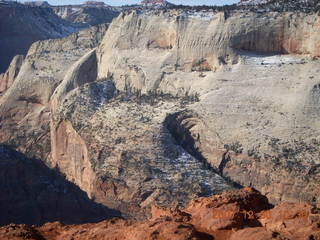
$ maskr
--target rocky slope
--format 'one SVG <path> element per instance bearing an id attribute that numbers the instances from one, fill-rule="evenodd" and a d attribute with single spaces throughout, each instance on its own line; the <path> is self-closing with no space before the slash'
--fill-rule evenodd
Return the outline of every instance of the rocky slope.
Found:
<path id="1" fill-rule="evenodd" d="M 285 203 L 270 209 L 267 199 L 254 190 L 249 188 L 245 188 L 237 192 L 228 192 L 221 195 L 205 198 L 197 199 L 190 203 L 187 208 L 181 209 L 166 209 L 155 206 L 152 209 L 152 217 L 144 222 L 135 222 L 116 219 L 105 221 L 95 224 L 76 225 L 68 226 L 58 223 L 49 223 L 39 227 L 29 227 L 25 225 L 17 225 L 13 224 L 0 228 L 0 237 L 4 240 L 16 240 L 31 239 L 35 240 L 74 239 L 80 240 L 85 239 L 92 239 L 111 240 L 122 239 L 139 240 L 143 239 L 147 240 L 152 239 L 163 240 L 168 239 L 191 240 L 228 240 L 257 239 L 261 240 L 282 239 L 290 240 L 309 239 L 320 240 L 320 209 L 315 206 L 311 206 L 305 203 L 295 204 L 287 204 Z"/>
<path id="2" fill-rule="evenodd" d="M 178 95 L 199 93 L 201 101 L 190 107 L 194 112 L 176 116 L 167 124 L 176 138 L 195 157 L 208 162 L 225 177 L 244 185 L 253 185 L 268 195 L 273 202 L 302 199 L 311 201 L 319 196 L 319 148 L 317 130 L 318 122 L 317 93 L 319 57 L 318 44 L 319 18 L 316 14 L 292 13 L 269 13 L 265 14 L 253 13 L 217 13 L 204 17 L 184 15 L 178 12 L 162 13 L 157 14 L 138 14 L 134 13 L 117 18 L 110 27 L 102 43 L 98 49 L 98 76 L 114 79 L 116 86 L 121 89 L 128 84 L 145 92 L 152 88 Z"/>
<path id="3" fill-rule="evenodd" d="M 101 41 L 106 29 L 105 25 L 81 32 L 60 40 L 41 41 L 33 44 L 20 68 L 18 75 L 0 99 L 0 141 L 8 144 L 31 157 L 41 158 L 49 166 L 58 169 L 73 183 L 79 186 L 90 198 L 111 208 L 118 209 L 126 216 L 142 218 L 148 215 L 153 201 L 162 206 L 185 205 L 191 199 L 201 196 L 209 196 L 234 187 L 238 184 L 254 186 L 268 196 L 273 204 L 285 200 L 314 202 L 319 200 L 319 138 L 317 132 L 319 124 L 319 33 L 319 15 L 312 13 L 285 13 L 225 12 L 197 14 L 189 14 L 181 10 L 166 11 L 147 11 L 122 14 L 114 20 Z"/>
<path id="4" fill-rule="evenodd" d="M 53 6 L 51 7 L 55 13 L 63 19 L 81 26 L 86 27 L 93 26 L 104 23 L 110 23 L 114 17 L 118 16 L 119 13 L 116 8 L 111 7 L 106 5 L 99 5 L 97 6 L 93 4 L 82 4 L 84 5 L 66 6 Z"/>
<path id="5" fill-rule="evenodd" d="M 200 162 L 178 146 L 170 134 L 162 124 L 167 113 L 180 107 L 176 100 L 159 96 L 159 100 L 146 96 L 139 98 L 135 96 L 121 95 L 117 96 L 112 82 L 106 81 L 100 81 L 96 83 L 90 83 L 71 91 L 63 98 L 59 98 L 61 84 L 53 96 L 51 128 L 52 158 L 52 164 L 56 166 L 66 175 L 69 180 L 74 182 L 92 198 L 98 202 L 110 207 L 121 210 L 125 215 L 138 218 L 144 217 L 150 205 L 155 202 L 162 206 L 170 206 L 174 204 L 179 204 L 183 206 L 190 200 L 198 196 L 208 196 L 218 193 L 230 187 L 220 176 L 208 169 L 204 163 Z M 55 107 L 56 102 L 64 103 Z"/>
<path id="6" fill-rule="evenodd" d="M 95 48 L 102 38 L 107 28 L 107 24 L 105 24 L 85 30 L 73 34 L 66 38 L 54 40 L 39 41 L 33 44 L 29 50 L 12 85 L 4 94 L 0 99 L 1 130 L 0 137 L 1 141 L 21 151 L 31 157 L 35 157 L 45 160 L 50 153 L 50 140 L 49 117 L 50 112 L 49 105 L 50 97 L 57 86 L 63 79 L 65 74 L 72 65 L 87 52 Z M 17 69 L 11 71 L 17 73 Z"/>

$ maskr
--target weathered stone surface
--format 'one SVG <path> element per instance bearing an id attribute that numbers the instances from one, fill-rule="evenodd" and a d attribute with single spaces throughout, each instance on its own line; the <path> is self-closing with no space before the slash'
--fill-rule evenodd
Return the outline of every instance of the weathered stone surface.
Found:
<path id="1" fill-rule="evenodd" d="M 12 84 L 19 72 L 24 59 L 24 56 L 22 55 L 16 55 L 12 60 L 10 65 L 8 69 L 5 73 L 1 74 L 0 75 L 0 94 L 3 94 Z"/>
<path id="2" fill-rule="evenodd" d="M 121 15 L 111 25 L 102 43 L 97 50 L 98 60 L 98 78 L 106 77 L 113 79 L 117 88 L 122 89 L 129 85 L 148 93 L 151 88 L 180 95 L 188 93 L 199 93 L 201 101 L 189 107 L 194 111 L 194 116 L 177 116 L 177 122 L 172 125 L 174 135 L 180 136 L 182 146 L 200 160 L 208 162 L 225 177 L 243 185 L 256 187 L 269 197 L 272 202 L 301 200 L 314 201 L 319 198 L 319 140 L 317 131 L 319 123 L 319 79 L 318 75 L 319 61 L 315 56 L 319 56 L 319 18 L 318 14 L 269 12 L 265 13 L 218 13 L 210 15 L 203 19 L 177 12 L 156 11 L 152 14 L 146 13 Z"/>
<path id="3" fill-rule="evenodd" d="M 90 28 L 71 35 L 67 38 L 42 41 L 37 42 L 32 45 L 13 84 L 0 99 L 0 124 L 1 128 L 0 137 L 0 142 L 8 144 L 29 155 L 46 160 L 50 153 L 50 139 L 49 118 L 50 112 L 49 101 L 55 89 L 63 80 L 74 64 L 84 55 L 96 47 L 101 40 L 107 28 L 106 24 Z M 84 70 L 80 72 L 83 77 L 87 76 L 82 72 L 88 70 L 84 67 Z M 95 64 L 94 57 L 87 60 Z M 93 66 L 89 64 L 89 68 Z"/>
<path id="4" fill-rule="evenodd" d="M 201 198 L 194 201 L 185 209 L 166 209 L 153 211 L 154 215 L 148 220 L 142 222 L 138 222 L 115 219 L 109 220 L 94 224 L 88 224 L 67 226 L 59 223 L 49 223 L 39 227 L 28 227 L 24 225 L 11 225 L 0 228 L 0 237 L 5 240 L 10 239 L 20 240 L 25 239 L 43 239 L 47 240 L 60 239 L 75 239 L 79 240 L 86 239 L 117 240 L 115 239 L 132 240 L 139 240 L 143 239 L 148 240 L 191 240 L 214 240 L 239 240 L 250 239 L 254 240 L 258 239 L 269 240 L 276 239 L 280 240 L 319 239 L 320 235 L 320 217 L 315 218 L 312 214 L 307 213 L 303 216 L 297 215 L 297 210 L 301 209 L 299 204 L 285 205 L 285 204 L 270 210 L 267 199 L 256 191 L 249 188 L 237 191 L 229 192 L 209 198 Z M 259 223 L 267 218 L 269 223 L 275 222 L 279 223 L 280 228 L 271 227 L 271 225 L 264 226 Z M 279 209 L 291 216 L 288 218 L 283 215 L 279 215 Z M 310 205 L 305 204 L 303 209 L 311 209 Z M 228 220 L 229 224 L 223 226 Z"/>
<path id="5" fill-rule="evenodd" d="M 105 23 L 110 23 L 115 16 L 116 18 L 119 13 L 116 9 L 108 6 L 104 6 L 98 7 L 100 6 L 78 5 L 74 6 L 71 5 L 67 6 L 53 6 L 51 7 L 56 14 L 62 18 L 70 22 L 75 23 L 78 25 L 87 27 Z"/>
<path id="6" fill-rule="evenodd" d="M 316 14 L 296 13 L 216 13 L 203 19 L 178 12 L 159 12 L 139 14 L 135 13 L 119 16 L 110 27 L 102 43 L 97 50 L 98 60 L 98 76 L 112 78 L 119 89 L 129 85 L 146 92 L 150 89 L 156 89 L 175 94 L 198 93 L 201 101 L 190 108 L 194 111 L 194 116 L 180 116 L 172 127 L 178 130 L 174 134 L 182 134 L 180 143 L 201 160 L 205 160 L 226 177 L 243 185 L 254 186 L 263 192 L 274 202 L 285 200 L 294 201 L 298 199 L 310 201 L 317 200 L 319 193 L 319 140 L 318 136 L 319 116 L 319 79 L 318 75 L 319 60 L 309 56 L 319 56 L 319 18 Z"/>
<path id="7" fill-rule="evenodd" d="M 318 53 L 318 18 L 317 14 L 293 13 L 270 13 L 234 12 L 229 15 L 225 12 L 216 13 L 208 18 L 185 16 L 183 12 L 168 11 L 122 14 L 111 25 L 99 47 L 95 49 L 105 31 L 106 25 L 83 31 L 61 40 L 40 41 L 32 45 L 18 75 L 12 85 L 0 99 L 0 140 L 32 156 L 37 156 L 66 175 L 67 179 L 76 184 L 94 200 L 107 206 L 120 210 L 126 216 L 144 218 L 154 201 L 162 206 L 185 205 L 188 201 L 200 196 L 209 196 L 233 187 L 216 173 L 239 183 L 256 187 L 269 197 L 272 202 L 305 200 L 312 202 L 319 200 L 319 137 L 317 131 L 319 124 L 319 61 L 316 57 Z M 232 218 L 214 229 L 227 228 L 239 224 Z M 229 204 L 233 211 L 237 211 L 237 205 Z M 274 53 L 280 51 L 289 55 L 281 55 Z"/>
<path id="8" fill-rule="evenodd" d="M 281 146 L 279 141 L 271 139 L 267 146 L 263 150 L 257 149 L 248 150 L 248 153 L 244 153 L 244 147 L 238 142 L 234 142 L 230 144 L 222 145 L 221 137 L 211 127 L 204 127 L 206 124 L 202 118 L 194 112 L 190 111 L 183 111 L 167 116 L 165 123 L 176 139 L 187 151 L 200 160 L 207 161 L 223 176 L 230 179 L 235 182 L 247 186 L 255 186 L 268 196 L 272 202 L 278 202 L 282 200 L 294 201 L 298 199 L 312 202 L 317 200 L 320 193 L 319 188 L 320 179 L 319 177 L 318 164 L 311 162 L 305 160 L 303 156 L 307 156 L 312 159 L 317 160 L 319 146 L 316 140 L 306 142 L 302 141 L 293 141 L 293 145 L 285 144 Z M 268 152 L 271 155 L 261 155 L 264 151 Z"/>
<path id="9" fill-rule="evenodd" d="M 224 65 L 230 65 L 239 62 L 239 50 L 258 52 L 290 54 L 309 54 L 313 56 L 320 56 L 319 47 L 319 17 L 315 14 L 293 13 L 242 13 L 236 12 L 232 13 L 220 12 L 212 14 L 203 19 L 185 15 L 181 12 L 170 12 L 158 11 L 153 14 L 145 13 L 139 14 L 135 12 L 125 15 L 123 14 L 113 21 L 101 45 L 97 51 L 99 59 L 99 77 L 113 76 L 118 86 L 122 88 L 127 81 L 133 86 L 145 90 L 158 88 L 175 93 L 188 90 L 193 90 L 195 86 L 195 71 L 216 71 Z"/>
<path id="10" fill-rule="evenodd" d="M 162 124 L 168 112 L 179 108 L 179 104 L 175 98 L 168 99 L 157 97 L 144 96 L 140 99 L 133 95 L 117 96 L 114 86 L 111 81 L 105 80 L 84 85 L 71 91 L 65 95 L 52 113 L 51 129 L 52 143 L 52 164 L 65 174 L 69 180 L 75 183 L 97 201 L 115 209 L 119 209 L 128 216 L 139 218 L 145 217 L 151 204 L 155 202 L 163 206 L 185 205 L 187 201 L 197 196 L 208 196 L 231 187 L 226 182 L 203 163 L 192 157 L 178 145 L 177 146 L 167 130 Z"/>

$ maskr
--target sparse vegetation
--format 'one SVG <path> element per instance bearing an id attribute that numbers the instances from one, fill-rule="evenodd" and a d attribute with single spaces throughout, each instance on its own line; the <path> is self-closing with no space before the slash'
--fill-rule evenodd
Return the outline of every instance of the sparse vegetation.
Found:
<path id="1" fill-rule="evenodd" d="M 237 141 L 235 142 L 230 144 L 226 144 L 225 143 L 224 148 L 229 151 L 230 150 L 236 153 L 236 154 L 240 154 L 244 151 L 243 150 L 242 144 L 241 144 Z"/>
<path id="2" fill-rule="evenodd" d="M 189 93 L 187 90 L 184 95 L 174 95 L 170 93 L 166 93 L 161 90 L 155 89 L 148 90 L 146 93 L 142 93 L 142 90 L 134 87 L 129 83 L 126 83 L 123 90 L 116 89 L 115 87 L 112 94 L 113 98 L 119 100 L 123 102 L 135 102 L 139 104 L 146 103 L 146 104 L 155 105 L 161 101 L 180 101 L 180 104 L 184 106 L 185 105 L 200 101 L 200 94 L 196 92 L 197 93 Z M 117 86 L 112 80 L 104 78 L 96 81 L 101 82 L 112 81 L 112 84 L 108 85 Z"/>
<path id="3" fill-rule="evenodd" d="M 225 12 L 225 17 L 228 18 L 228 12 L 235 11 L 242 11 L 244 10 L 254 12 L 265 12 L 269 11 L 278 12 L 285 12 L 289 11 L 294 12 L 307 12 L 305 13 L 314 12 L 318 12 L 320 15 L 320 4 L 318 0 L 301 1 L 299 0 L 271 0 L 267 3 L 257 4 L 246 4 L 240 5 L 236 4 L 219 6 L 212 6 L 204 5 L 200 6 L 176 5 L 171 5 L 164 8 L 160 8 L 161 11 L 166 12 L 170 10 L 177 10 L 197 12 L 203 11 L 221 12 Z M 123 6 L 123 10 L 130 12 L 133 10 L 137 10 L 142 11 L 147 8 L 140 5 L 126 5 L 128 6 Z"/>

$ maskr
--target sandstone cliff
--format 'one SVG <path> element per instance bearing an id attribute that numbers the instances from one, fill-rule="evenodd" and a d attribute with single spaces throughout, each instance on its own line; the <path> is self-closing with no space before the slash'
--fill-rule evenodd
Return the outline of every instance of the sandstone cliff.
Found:
<path id="1" fill-rule="evenodd" d="M 5 73 L 1 74 L 0 75 L 0 94 L 2 94 L 10 87 L 17 76 L 23 63 L 24 57 L 23 55 L 16 55 L 12 60 L 10 65 L 8 69 Z"/>
<path id="2" fill-rule="evenodd" d="M 110 23 L 114 17 L 118 16 L 119 12 L 114 8 L 107 6 L 99 6 L 81 5 L 77 5 L 75 6 L 55 6 L 51 7 L 55 13 L 63 19 L 67 21 L 81 25 L 86 27 L 106 23 Z"/>
<path id="3" fill-rule="evenodd" d="M 231 180 L 244 185 L 253 185 L 269 196 L 272 201 L 303 199 L 311 201 L 319 197 L 318 122 L 318 87 L 319 46 L 319 18 L 316 14 L 296 13 L 218 13 L 200 17 L 172 11 L 168 13 L 159 11 L 153 14 L 144 13 L 140 14 L 133 13 L 119 16 L 110 27 L 102 43 L 97 50 L 98 60 L 98 78 L 106 77 L 114 80 L 116 86 L 121 89 L 128 85 L 146 92 L 153 89 L 180 95 L 199 93 L 201 101 L 189 107 L 194 113 L 183 114 L 167 125 L 178 140 L 191 154 L 201 160 L 209 162 L 220 173 Z"/>
<path id="4" fill-rule="evenodd" d="M 70 67 L 86 53 L 96 47 L 101 40 L 107 28 L 106 24 L 75 33 L 66 38 L 54 40 L 39 41 L 32 45 L 12 85 L 4 94 L 0 99 L 1 131 L 0 136 L 1 142 L 8 144 L 27 154 L 32 157 L 36 157 L 45 160 L 50 153 L 49 116 L 50 112 L 49 103 L 50 98 L 55 89 L 63 79 Z M 5 82 L 6 78 L 3 78 L 1 82 Z"/>
<path id="5" fill-rule="evenodd" d="M 222 12 L 210 14 L 202 19 L 195 16 L 186 16 L 182 13 L 176 12 L 156 12 L 148 17 L 148 13 L 140 14 L 133 13 L 126 15 L 121 15 L 114 21 L 97 51 L 99 59 L 99 78 L 111 76 L 116 80 L 117 86 L 122 87 L 126 81 L 138 88 L 145 90 L 158 88 L 176 93 L 183 88 L 189 89 L 196 85 L 192 80 L 198 72 L 213 72 L 219 69 L 224 65 L 231 65 L 239 62 L 239 50 L 246 50 L 252 52 L 261 52 L 279 54 L 308 54 L 312 56 L 320 56 L 319 48 L 319 18 L 316 14 L 290 13 L 268 13 L 264 14 L 254 13 L 235 13 L 229 14 Z"/>

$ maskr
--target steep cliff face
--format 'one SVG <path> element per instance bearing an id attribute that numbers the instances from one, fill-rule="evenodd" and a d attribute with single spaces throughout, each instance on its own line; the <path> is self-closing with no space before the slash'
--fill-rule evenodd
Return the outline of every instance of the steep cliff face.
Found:
<path id="1" fill-rule="evenodd" d="M 55 129 L 52 125 L 52 133 L 51 137 L 52 143 L 52 160 L 50 163 L 64 173 L 69 180 L 77 185 L 91 197 L 93 191 L 93 187 L 95 183 L 95 174 L 89 160 L 88 151 L 86 144 L 73 128 L 70 122 L 66 121 L 62 121 Z"/>
<path id="2" fill-rule="evenodd" d="M 119 16 L 113 23 L 98 50 L 99 64 L 99 77 L 113 76 L 119 87 L 123 87 L 125 82 L 130 82 L 133 86 L 144 90 L 160 88 L 167 91 L 178 92 L 179 88 L 193 85 L 191 71 L 216 71 L 224 65 L 236 64 L 239 60 L 239 50 L 258 52 L 290 54 L 309 54 L 313 56 L 320 56 L 319 47 L 319 33 L 320 26 L 319 17 L 315 14 L 289 13 L 233 13 L 229 14 L 220 12 L 212 14 L 203 19 L 174 12 L 167 13 L 157 12 L 148 16 L 148 13 L 142 14 L 133 13 Z"/>
<path id="3" fill-rule="evenodd" d="M 1 98 L 0 102 L 1 128 L 1 132 L 0 136 L 1 142 L 8 144 L 31 156 L 35 156 L 42 159 L 46 159 L 50 153 L 49 115 L 50 113 L 49 100 L 55 89 L 63 79 L 74 63 L 75 63 L 85 54 L 95 48 L 102 38 L 107 28 L 107 25 L 102 25 L 81 31 L 63 39 L 40 41 L 33 44 L 29 50 L 27 55 L 14 82 Z"/>
<path id="4" fill-rule="evenodd" d="M 1 74 L 0 75 L 0 94 L 2 94 L 10 87 L 17 76 L 23 63 L 24 57 L 23 55 L 18 55 L 13 58 L 9 67 L 5 73 Z"/>

